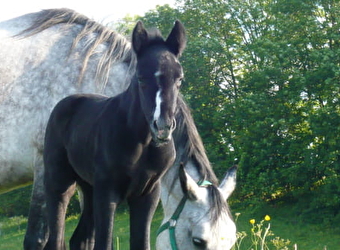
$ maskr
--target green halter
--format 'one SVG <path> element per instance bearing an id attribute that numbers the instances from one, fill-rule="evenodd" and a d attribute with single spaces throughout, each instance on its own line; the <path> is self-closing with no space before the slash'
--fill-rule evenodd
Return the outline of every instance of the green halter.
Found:
<path id="1" fill-rule="evenodd" d="M 174 213 L 168 221 L 162 225 L 160 227 L 157 231 L 157 236 L 158 236 L 164 231 L 168 229 L 169 229 L 169 233 L 171 248 L 173 250 L 178 250 L 177 243 L 176 244 L 175 230 L 178 218 L 183 210 L 186 202 L 188 198 L 187 195 L 184 195 Z M 201 187 L 206 187 L 212 185 L 212 183 L 206 180 L 200 180 L 197 184 Z"/>

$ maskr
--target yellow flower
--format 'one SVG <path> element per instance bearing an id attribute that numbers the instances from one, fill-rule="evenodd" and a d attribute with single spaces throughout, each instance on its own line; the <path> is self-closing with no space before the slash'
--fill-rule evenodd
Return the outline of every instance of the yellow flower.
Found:
<path id="1" fill-rule="evenodd" d="M 250 222 L 253 226 L 255 223 L 255 219 L 250 219 L 249 223 Z"/>
<path id="2" fill-rule="evenodd" d="M 271 219 L 269 215 L 266 215 L 264 218 L 265 221 L 270 221 L 270 219 Z"/>

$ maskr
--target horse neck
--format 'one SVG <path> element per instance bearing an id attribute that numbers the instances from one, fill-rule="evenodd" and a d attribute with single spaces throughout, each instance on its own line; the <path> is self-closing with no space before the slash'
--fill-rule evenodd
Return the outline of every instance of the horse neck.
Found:
<path id="1" fill-rule="evenodd" d="M 137 130 L 139 136 L 144 138 L 150 136 L 150 130 L 143 111 L 141 108 L 141 104 L 140 99 L 138 85 L 135 78 L 133 78 L 127 90 L 122 93 L 117 97 L 119 101 L 119 108 L 124 111 L 125 116 L 129 129 L 133 129 Z M 138 124 L 138 126 L 135 125 Z"/>
<path id="2" fill-rule="evenodd" d="M 181 187 L 178 173 L 179 171 L 179 162 L 177 161 L 167 172 L 163 177 L 161 183 L 161 202 L 163 209 L 164 215 L 163 222 L 168 221 L 172 215 L 173 215 L 179 204 L 184 195 Z M 194 161 L 189 159 L 185 166 L 186 171 L 197 183 L 201 178 L 195 166 Z"/>

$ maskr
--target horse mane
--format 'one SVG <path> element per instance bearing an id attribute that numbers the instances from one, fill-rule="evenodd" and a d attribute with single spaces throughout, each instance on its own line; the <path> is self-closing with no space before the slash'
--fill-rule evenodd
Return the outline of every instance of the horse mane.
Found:
<path id="1" fill-rule="evenodd" d="M 173 135 L 175 140 L 176 147 L 180 146 L 183 148 L 178 148 L 176 149 L 182 153 L 177 154 L 176 162 L 181 162 L 186 163 L 190 159 L 194 161 L 195 165 L 199 174 L 203 180 L 209 180 L 213 185 L 218 185 L 218 181 L 216 176 L 212 169 L 211 165 L 208 158 L 201 138 L 196 127 L 190 110 L 188 106 L 183 99 L 182 95 L 179 95 L 177 104 L 178 108 L 176 115 L 177 126 L 175 131 Z M 181 145 L 185 145 L 184 147 Z"/>
<path id="2" fill-rule="evenodd" d="M 213 223 L 217 222 L 222 213 L 227 212 L 230 218 L 232 217 L 229 207 L 218 189 L 218 179 L 213 171 L 205 150 L 202 140 L 195 125 L 190 109 L 183 99 L 182 95 L 179 95 L 177 104 L 178 106 L 178 110 L 176 114 L 177 127 L 173 134 L 175 141 L 177 153 L 176 160 L 177 165 L 182 162 L 185 163 L 190 160 L 194 161 L 196 169 L 201 177 L 201 180 L 209 180 L 213 185 L 206 187 L 208 187 L 210 208 L 208 212 Z M 180 145 L 185 145 L 184 147 Z M 174 185 L 174 181 L 172 185 Z"/>
<path id="3" fill-rule="evenodd" d="M 120 34 L 115 32 L 109 28 L 87 17 L 72 10 L 64 8 L 60 9 L 49 9 L 38 12 L 35 16 L 32 25 L 18 34 L 17 36 L 22 36 L 27 37 L 32 36 L 52 27 L 62 24 L 68 27 L 76 25 L 81 27 L 76 36 L 70 49 L 70 55 L 81 40 L 86 39 L 84 43 L 86 47 L 82 48 L 85 52 L 82 67 L 79 77 L 79 82 L 81 82 L 85 74 L 90 57 L 96 53 L 96 50 L 100 45 L 105 44 L 108 48 L 103 53 L 98 63 L 96 73 L 96 82 L 101 83 L 105 86 L 108 80 L 110 67 L 114 64 L 123 62 L 128 64 L 131 76 L 135 68 L 135 59 L 131 47 L 131 43 L 125 37 Z"/>

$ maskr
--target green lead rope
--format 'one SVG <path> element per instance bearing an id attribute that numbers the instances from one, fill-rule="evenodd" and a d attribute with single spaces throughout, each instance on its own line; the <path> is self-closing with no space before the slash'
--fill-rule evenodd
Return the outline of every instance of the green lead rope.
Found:
<path id="1" fill-rule="evenodd" d="M 184 196 L 180 202 L 177 208 L 174 213 L 171 217 L 170 220 L 165 223 L 159 228 L 157 232 L 157 236 L 167 229 L 169 229 L 170 240 L 171 248 L 174 250 L 178 250 L 175 235 L 175 229 L 177 222 L 178 219 L 184 207 L 187 200 L 187 196 Z"/>

